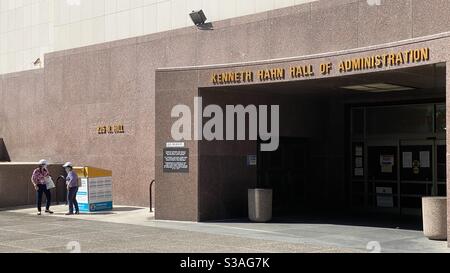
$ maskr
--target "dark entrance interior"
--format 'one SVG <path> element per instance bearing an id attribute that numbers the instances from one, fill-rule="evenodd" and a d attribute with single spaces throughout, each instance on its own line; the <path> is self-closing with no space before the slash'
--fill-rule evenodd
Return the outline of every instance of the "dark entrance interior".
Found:
<path id="1" fill-rule="evenodd" d="M 234 105 L 280 105 L 280 146 L 276 152 L 260 152 L 258 141 L 201 141 L 199 146 L 200 162 L 199 208 L 201 220 L 245 219 L 247 215 L 247 189 L 260 187 L 273 189 L 274 221 L 336 223 L 421 229 L 421 196 L 446 195 L 446 144 L 445 65 L 439 64 L 397 70 L 326 79 L 258 85 L 219 87 L 199 90 L 205 104 Z M 257 155 L 257 166 L 247 165 L 249 155 Z"/>
<path id="2" fill-rule="evenodd" d="M 273 189 L 273 209 L 276 215 L 290 215 L 298 212 L 307 205 L 306 194 L 307 184 L 310 180 L 309 173 L 311 159 L 309 148 L 309 139 L 305 138 L 287 137 L 281 137 L 278 151 L 265 153 L 258 149 L 258 157 L 259 161 L 258 168 L 258 187 Z"/>

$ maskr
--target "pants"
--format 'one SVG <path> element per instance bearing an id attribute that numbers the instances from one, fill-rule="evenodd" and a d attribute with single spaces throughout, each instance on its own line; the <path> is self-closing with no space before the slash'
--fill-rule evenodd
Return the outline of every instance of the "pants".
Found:
<path id="1" fill-rule="evenodd" d="M 42 197 L 44 193 L 46 197 L 46 210 L 48 210 L 50 209 L 51 201 L 51 192 L 47 189 L 46 185 L 38 185 L 37 196 L 37 208 L 40 213 L 41 211 L 42 201 Z"/>
<path id="2" fill-rule="evenodd" d="M 77 203 L 76 196 L 78 191 L 78 187 L 72 187 L 74 188 L 70 188 L 68 194 L 69 212 L 69 213 L 73 213 L 74 211 L 74 206 L 75 208 L 75 212 L 79 212 L 78 201 Z"/>

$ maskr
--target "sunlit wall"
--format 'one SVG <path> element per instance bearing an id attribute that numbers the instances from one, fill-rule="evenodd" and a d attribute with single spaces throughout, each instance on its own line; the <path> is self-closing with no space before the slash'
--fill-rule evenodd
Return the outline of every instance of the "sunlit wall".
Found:
<path id="1" fill-rule="evenodd" d="M 317 0 L 0 0 L 0 74 L 40 67 L 32 63 L 38 58 L 43 59 L 43 54 L 48 52 L 72 48 L 115 40 L 174 29 L 193 25 L 188 15 L 191 10 L 203 9 L 209 21 L 216 21 L 299 4 Z"/>

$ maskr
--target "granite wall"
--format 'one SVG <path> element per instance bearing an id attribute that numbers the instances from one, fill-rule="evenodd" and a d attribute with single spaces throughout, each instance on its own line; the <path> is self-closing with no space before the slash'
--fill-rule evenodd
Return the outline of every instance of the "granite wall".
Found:
<path id="1" fill-rule="evenodd" d="M 164 97 L 177 94 L 168 92 L 162 95 L 164 88 L 155 91 L 155 72 L 156 68 L 244 62 L 298 56 L 359 48 L 450 31 L 450 2 L 445 0 L 409 0 L 381 1 L 381 6 L 369 6 L 366 0 L 323 0 L 316 2 L 213 23 L 214 31 L 200 31 L 193 27 L 47 54 L 44 69 L 22 72 L 0 76 L 0 136 L 4 140 L 12 161 L 36 161 L 43 158 L 60 163 L 70 160 L 79 165 L 90 165 L 114 170 L 114 202 L 120 204 L 148 206 L 148 185 L 153 178 L 160 177 L 159 149 L 155 150 L 155 129 L 164 131 L 164 127 L 156 126 L 155 114 L 160 113 L 157 118 L 170 123 L 154 100 L 158 92 Z M 184 219 L 197 220 L 197 191 L 195 187 L 183 195 L 187 203 L 167 204 L 157 201 L 157 205 L 164 207 L 164 216 L 174 216 L 169 210 L 186 210 Z M 120 124 L 125 125 L 125 134 L 111 135 L 97 135 L 97 126 L 111 125 Z M 183 73 L 174 78 L 181 89 L 192 88 L 185 95 L 189 99 L 196 90 L 194 85 L 183 84 Z M 156 182 L 162 189 L 177 192 L 179 188 L 166 184 L 164 180 Z M 191 144 L 196 158 L 196 144 Z"/>

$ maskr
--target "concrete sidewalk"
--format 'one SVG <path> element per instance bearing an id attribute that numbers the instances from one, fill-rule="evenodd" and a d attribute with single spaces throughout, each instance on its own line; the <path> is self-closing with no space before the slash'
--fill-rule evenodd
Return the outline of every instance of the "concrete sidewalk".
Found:
<path id="1" fill-rule="evenodd" d="M 240 253 L 325 252 L 353 252 L 353 250 L 296 243 L 285 243 L 277 241 L 246 238 L 241 236 L 221 235 L 197 231 L 188 231 L 183 229 L 158 227 L 159 223 L 153 220 L 146 209 L 120 207 L 113 213 L 64 217 L 65 207 L 55 207 L 55 215 L 48 215 L 36 216 L 34 209 L 9 210 L 0 212 L 0 252 L 41 253 L 69 252 L 77 248 L 83 253 L 183 253 Z M 116 223 L 130 221 L 134 224 Z M 140 219 L 135 222 L 131 219 Z M 146 219 L 142 220 L 139 215 Z"/>
<path id="2" fill-rule="evenodd" d="M 443 252 L 450 253 L 446 242 L 427 240 L 420 231 L 342 225 L 307 223 L 272 223 L 262 224 L 239 222 L 194 223 L 188 222 L 156 221 L 147 208 L 116 206 L 113 212 L 98 213 L 84 215 L 64 216 L 67 206 L 57 206 L 52 208 L 56 214 L 37 216 L 34 208 L 18 208 L 0 212 L 0 252 L 28 251 L 35 252 L 67 252 L 67 243 L 74 241 L 80 243 L 82 252 L 241 252 L 369 252 L 373 250 L 384 252 Z"/>

